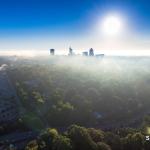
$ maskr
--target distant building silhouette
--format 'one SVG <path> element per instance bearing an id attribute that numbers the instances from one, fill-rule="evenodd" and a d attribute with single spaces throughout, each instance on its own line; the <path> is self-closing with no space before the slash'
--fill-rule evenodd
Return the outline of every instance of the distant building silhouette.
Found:
<path id="1" fill-rule="evenodd" d="M 91 48 L 89 51 L 89 56 L 94 56 L 94 50 Z"/>
<path id="2" fill-rule="evenodd" d="M 50 49 L 50 55 L 55 55 L 55 49 Z"/>
<path id="3" fill-rule="evenodd" d="M 98 58 L 102 58 L 106 55 L 102 54 L 101 54 L 94 55 Z"/>
<path id="4" fill-rule="evenodd" d="M 87 53 L 86 51 L 81 54 L 84 56 L 88 56 L 88 51 Z"/>
<path id="5" fill-rule="evenodd" d="M 67 55 L 71 56 L 74 55 L 73 50 L 70 46 L 69 49 L 69 54 Z"/>

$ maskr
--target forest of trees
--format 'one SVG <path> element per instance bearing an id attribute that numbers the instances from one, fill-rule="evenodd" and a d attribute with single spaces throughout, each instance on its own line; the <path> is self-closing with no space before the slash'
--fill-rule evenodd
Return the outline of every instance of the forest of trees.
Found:
<path id="1" fill-rule="evenodd" d="M 150 143 L 146 142 L 145 137 L 148 134 L 147 129 L 150 125 L 149 119 L 143 119 L 146 115 L 149 118 L 150 95 L 150 72 L 149 68 L 150 62 L 147 58 L 128 58 L 124 59 L 116 58 L 105 58 L 100 60 L 95 58 L 74 58 L 70 57 L 66 58 L 54 58 L 22 60 L 11 62 L 10 68 L 7 72 L 16 90 L 24 110 L 20 120 L 24 125 L 33 130 L 40 131 L 48 127 L 50 127 L 36 139 L 27 145 L 26 150 L 72 150 L 135 150 L 146 150 L 150 149 L 149 145 Z"/>
<path id="2" fill-rule="evenodd" d="M 23 106 L 26 110 L 25 118 L 27 118 L 27 114 L 41 118 L 44 116 L 44 121 L 52 127 L 66 127 L 72 124 L 77 124 L 87 126 L 105 126 L 111 124 L 111 126 L 121 126 L 131 124 L 131 126 L 137 126 L 142 119 L 144 115 L 146 115 L 150 112 L 149 109 L 150 103 L 149 99 L 150 95 L 149 88 L 150 90 L 150 73 L 149 66 L 150 62 L 146 59 L 142 60 L 123 59 L 106 59 L 102 60 L 88 59 L 77 59 L 70 58 L 66 59 L 55 59 L 42 61 L 32 60 L 31 62 L 27 63 L 20 62 L 14 63 L 12 69 L 9 69 L 9 75 L 17 90 L 17 93 L 21 100 Z"/>
<path id="3" fill-rule="evenodd" d="M 149 150 L 150 148 L 150 141 L 146 141 L 145 138 L 144 134 L 140 131 L 133 129 L 128 128 L 124 129 L 117 130 L 117 133 L 111 132 L 106 132 L 92 128 L 86 128 L 75 125 L 71 125 L 67 130 L 67 131 L 61 134 L 55 129 L 47 129 L 41 133 L 39 137 L 38 138 L 34 140 L 29 142 L 26 147 L 25 150 Z"/>

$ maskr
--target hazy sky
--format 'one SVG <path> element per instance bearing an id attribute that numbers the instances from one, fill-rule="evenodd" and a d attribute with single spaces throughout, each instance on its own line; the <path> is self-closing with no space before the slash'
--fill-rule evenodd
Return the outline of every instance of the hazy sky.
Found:
<path id="1" fill-rule="evenodd" d="M 18 50 L 27 50 L 31 49 L 38 50 L 45 50 L 50 48 L 54 48 L 60 50 L 67 49 L 70 45 L 74 48 L 83 50 L 92 47 L 97 50 L 111 49 L 124 50 L 136 49 L 141 50 L 150 49 L 150 4 L 149 0 L 1 0 L 0 5 L 0 49 L 4 49 L 7 50 L 11 49 Z M 123 25 L 121 33 L 118 37 L 105 37 L 101 32 L 101 28 L 100 24 L 102 23 L 104 18 L 109 15 L 114 15 L 119 16 L 120 20 Z"/>

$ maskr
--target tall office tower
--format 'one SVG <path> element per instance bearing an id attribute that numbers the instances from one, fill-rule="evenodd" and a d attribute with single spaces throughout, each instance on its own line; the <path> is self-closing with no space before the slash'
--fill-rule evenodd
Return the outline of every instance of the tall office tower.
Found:
<path id="1" fill-rule="evenodd" d="M 94 56 L 94 50 L 91 48 L 89 51 L 89 56 Z"/>
<path id="2" fill-rule="evenodd" d="M 88 51 L 87 53 L 86 51 L 81 54 L 84 56 L 88 56 Z"/>
<path id="3" fill-rule="evenodd" d="M 67 55 L 71 56 L 74 55 L 73 50 L 70 46 L 69 49 L 69 54 Z"/>
<path id="4" fill-rule="evenodd" d="M 55 49 L 50 49 L 50 55 L 55 55 Z"/>

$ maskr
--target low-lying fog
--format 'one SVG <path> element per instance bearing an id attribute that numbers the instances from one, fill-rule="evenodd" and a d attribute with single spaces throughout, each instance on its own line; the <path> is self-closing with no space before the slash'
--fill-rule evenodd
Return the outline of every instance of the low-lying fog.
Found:
<path id="1" fill-rule="evenodd" d="M 150 50 L 98 50 L 100 51 L 96 50 L 95 49 L 95 54 L 104 54 L 108 56 L 150 56 Z M 41 56 L 45 56 L 50 54 L 49 50 L 0 50 L 0 56 L 23 56 L 27 57 L 30 56 L 28 57 Z M 55 50 L 55 54 L 58 55 L 68 55 L 68 50 Z M 82 55 L 82 52 L 89 51 L 87 50 L 74 50 L 74 53 L 77 55 Z"/>

